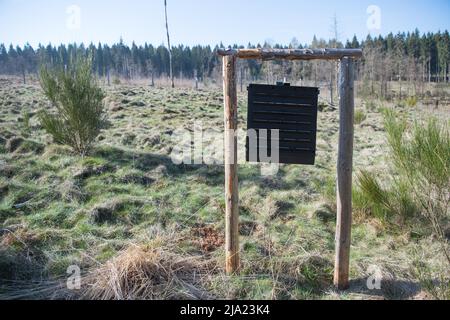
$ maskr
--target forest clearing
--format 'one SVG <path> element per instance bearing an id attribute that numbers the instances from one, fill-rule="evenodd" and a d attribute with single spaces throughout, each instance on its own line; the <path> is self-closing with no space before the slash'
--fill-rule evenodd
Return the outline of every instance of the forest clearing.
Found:
<path id="1" fill-rule="evenodd" d="M 16 315 L 27 311 L 36 316 L 43 306 L 43 316 L 88 315 L 87 307 L 105 303 L 100 314 L 130 317 L 133 311 L 154 319 L 161 314 L 168 319 L 270 319 L 287 314 L 305 315 L 309 306 L 314 316 L 365 316 L 346 305 L 390 300 L 409 305 L 401 310 L 414 314 L 425 302 L 450 301 L 450 25 L 448 0 L 421 1 L 359 0 L 280 1 L 141 0 L 123 1 L 53 0 L 26 1 L 0 0 L 0 302 L 3 311 L 9 304 Z M 62 313 L 53 311 L 56 305 L 68 304 Z M 385 310 L 366 306 L 375 314 Z M 16 306 L 20 304 L 32 303 L 31 308 Z"/>
<path id="2" fill-rule="evenodd" d="M 354 218 L 352 236 L 350 271 L 351 286 L 347 292 L 336 291 L 332 285 L 335 220 L 335 175 L 339 110 L 322 101 L 318 121 L 316 166 L 281 165 L 277 176 L 261 177 L 258 164 L 239 165 L 240 211 L 239 233 L 241 238 L 242 267 L 240 276 L 228 277 L 224 274 L 224 231 L 223 165 L 174 165 L 170 159 L 172 130 L 180 127 L 192 130 L 194 119 L 201 119 L 205 128 L 223 129 L 223 99 L 220 87 L 194 88 L 171 88 L 129 83 L 102 86 L 106 93 L 105 104 L 107 124 L 98 137 L 91 153 L 82 157 L 73 154 L 69 148 L 55 144 L 39 123 L 37 112 L 48 104 L 37 81 L 24 85 L 20 78 L 1 77 L 0 182 L 0 279 L 0 298 L 5 299 L 30 298 L 178 299 L 417 299 L 448 298 L 448 266 L 440 246 L 421 215 L 403 216 L 399 213 L 385 212 L 385 218 L 374 214 L 358 187 L 354 186 Z M 381 109 L 389 108 L 412 124 L 414 120 L 423 121 L 433 116 L 448 124 L 450 105 L 425 105 L 419 100 L 415 106 L 405 100 L 383 101 L 356 97 L 355 112 L 354 178 L 363 170 L 374 173 L 386 187 L 393 171 Z M 66 288 L 67 267 L 78 265 L 82 273 L 81 290 L 71 291 Z M 246 93 L 238 93 L 240 127 L 246 125 Z M 378 271 L 383 278 L 380 290 L 369 290 L 366 283 Z M 437 90 L 449 99 L 450 89 L 434 84 L 429 91 Z"/>

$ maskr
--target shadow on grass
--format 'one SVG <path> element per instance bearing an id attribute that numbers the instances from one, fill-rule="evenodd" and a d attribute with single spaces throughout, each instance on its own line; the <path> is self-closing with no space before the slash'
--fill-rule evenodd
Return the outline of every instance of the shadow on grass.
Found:
<path id="1" fill-rule="evenodd" d="M 355 279 L 350 281 L 350 287 L 345 293 L 353 295 L 359 295 L 363 298 L 381 299 L 394 300 L 407 300 L 413 298 L 417 295 L 422 291 L 420 284 L 416 282 L 408 280 L 400 279 L 396 279 L 382 280 L 381 283 L 380 289 L 369 289 L 367 285 L 367 278 L 361 278 L 359 279 Z"/>
<path id="2" fill-rule="evenodd" d="M 158 168 L 162 168 L 165 174 L 172 177 L 187 175 L 196 176 L 204 183 L 210 186 L 224 185 L 224 165 L 208 165 L 204 164 L 200 165 L 178 164 L 174 164 L 169 156 L 126 149 L 110 146 L 102 146 L 95 149 L 91 156 L 101 158 L 107 161 L 111 165 L 118 168 L 123 167 L 131 167 L 146 172 L 154 170 Z M 300 187 L 298 183 L 288 183 L 283 179 L 284 175 L 284 171 L 280 171 L 277 175 L 265 177 L 261 175 L 260 167 L 256 166 L 239 165 L 239 182 L 247 181 L 258 186 L 263 190 L 289 190 Z"/>
<path id="3" fill-rule="evenodd" d="M 170 176 L 191 173 L 196 170 L 196 166 L 181 165 L 177 165 L 173 163 L 170 157 L 151 153 L 142 152 L 110 146 L 102 146 L 93 151 L 92 156 L 101 158 L 109 162 L 109 164 L 119 168 L 122 167 L 131 167 L 145 172 L 153 170 L 159 167 Z"/>

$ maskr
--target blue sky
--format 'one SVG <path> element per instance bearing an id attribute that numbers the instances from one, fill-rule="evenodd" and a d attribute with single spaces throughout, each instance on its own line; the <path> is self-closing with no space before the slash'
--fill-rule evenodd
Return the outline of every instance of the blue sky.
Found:
<path id="1" fill-rule="evenodd" d="M 332 37 L 331 27 L 334 15 L 337 16 L 341 40 L 351 38 L 355 33 L 360 39 L 369 33 L 376 34 L 403 31 L 413 31 L 416 27 L 422 32 L 450 29 L 450 0 L 317 0 L 313 1 L 291 0 L 168 0 L 170 29 L 173 44 L 216 44 L 222 41 L 225 45 L 234 44 L 261 43 L 265 41 L 288 44 L 294 36 L 302 43 L 309 43 L 314 35 L 327 39 Z M 164 15 L 163 0 L 6 0 L 0 0 L 0 43 L 24 45 L 27 41 L 34 46 L 40 43 L 94 42 L 115 43 L 122 37 L 127 44 L 134 40 L 137 44 L 150 43 L 157 45 L 165 42 Z M 380 10 L 380 29 L 368 29 L 367 22 L 371 15 L 366 12 L 370 5 L 376 5 Z M 74 12 L 66 13 L 67 7 L 74 5 L 81 9 L 79 23 L 73 24 Z"/>

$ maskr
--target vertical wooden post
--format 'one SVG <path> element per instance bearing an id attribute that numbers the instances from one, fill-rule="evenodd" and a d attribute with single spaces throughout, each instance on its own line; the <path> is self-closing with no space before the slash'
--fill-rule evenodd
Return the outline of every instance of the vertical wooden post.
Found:
<path id="1" fill-rule="evenodd" d="M 336 237 L 335 241 L 336 247 L 334 282 L 335 286 L 342 290 L 347 289 L 349 285 L 349 262 L 352 218 L 352 172 L 353 150 L 354 128 L 354 64 L 351 58 L 343 57 L 340 63 L 339 86 L 340 101 L 339 102 L 340 114 L 339 145 L 337 167 L 337 214 Z"/>
<path id="2" fill-rule="evenodd" d="M 226 273 L 230 275 L 239 271 L 239 228 L 238 187 L 237 141 L 236 131 L 237 129 L 237 93 L 236 70 L 236 56 L 223 56 L 223 77 L 224 99 L 225 145 L 224 151 L 225 161 L 225 193 L 226 245 Z"/>
<path id="3" fill-rule="evenodd" d="M 240 92 L 243 92 L 243 69 L 241 66 L 240 71 Z"/>

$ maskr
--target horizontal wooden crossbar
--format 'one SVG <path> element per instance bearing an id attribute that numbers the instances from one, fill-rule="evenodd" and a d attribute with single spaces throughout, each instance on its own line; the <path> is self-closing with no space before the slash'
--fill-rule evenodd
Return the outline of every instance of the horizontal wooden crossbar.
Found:
<path id="1" fill-rule="evenodd" d="M 250 59 L 273 60 L 339 60 L 346 57 L 357 59 L 362 58 L 363 52 L 361 49 L 271 49 L 261 48 L 259 49 L 219 49 L 217 53 L 222 56 L 234 56 L 241 59 Z"/>

